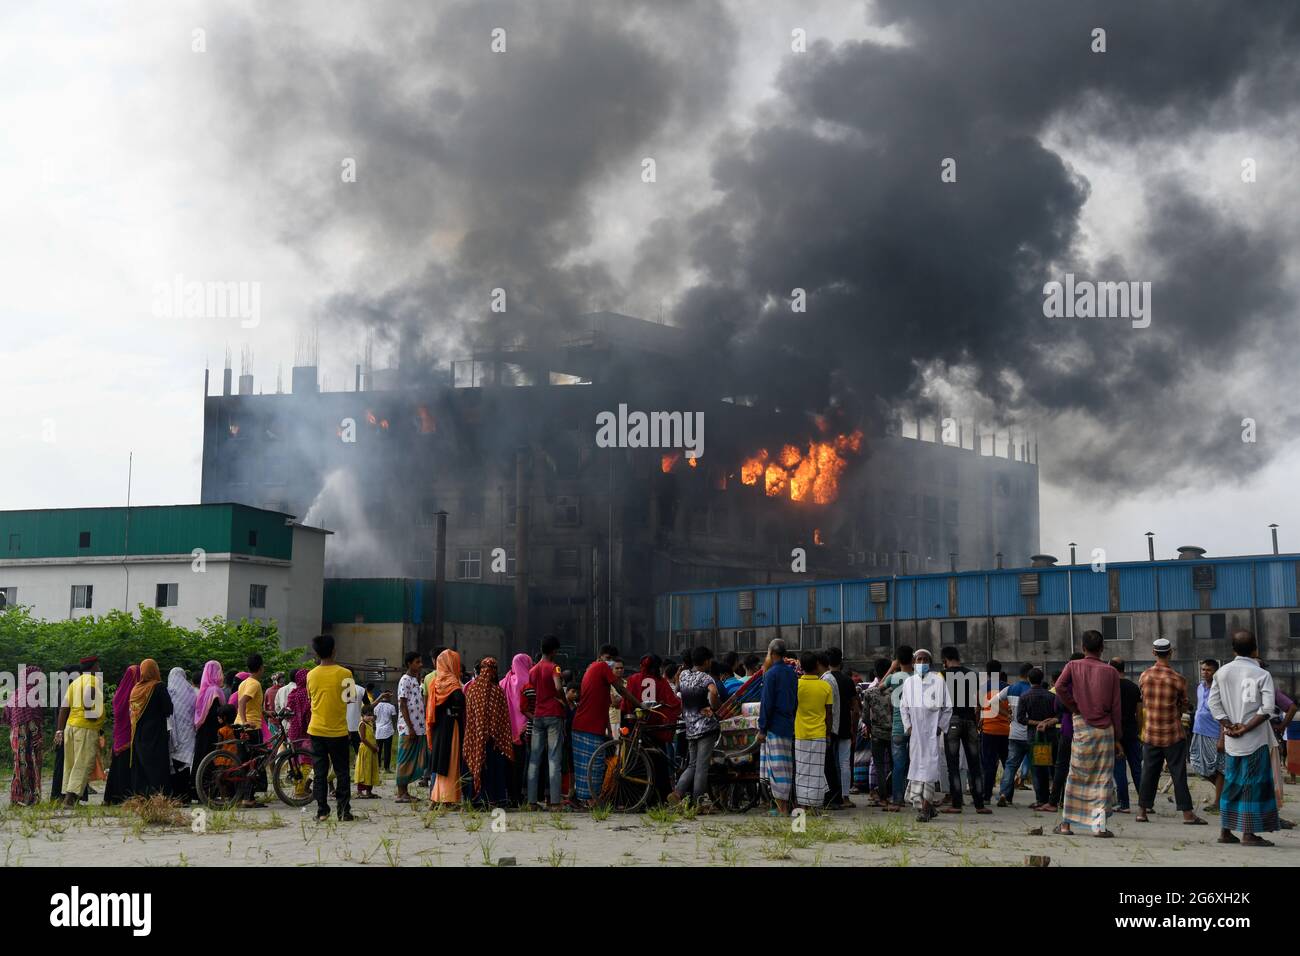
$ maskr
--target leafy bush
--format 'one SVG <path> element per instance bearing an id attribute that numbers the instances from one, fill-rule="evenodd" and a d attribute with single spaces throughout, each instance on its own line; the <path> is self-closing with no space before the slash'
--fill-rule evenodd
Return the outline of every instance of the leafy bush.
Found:
<path id="1" fill-rule="evenodd" d="M 157 661 L 164 681 L 172 667 L 179 666 L 196 675 L 208 660 L 218 660 L 224 668 L 243 668 L 249 654 L 261 653 L 268 674 L 307 665 L 306 649 L 280 650 L 275 622 L 241 620 L 235 623 L 221 618 L 200 619 L 197 631 L 167 621 L 157 609 L 139 605 L 138 617 L 116 609 L 100 617 L 85 617 L 59 621 L 43 621 L 32 617 L 27 607 L 9 607 L 0 612 L 0 670 L 16 675 L 20 664 L 35 664 L 51 674 L 90 656 L 97 656 L 108 687 L 114 685 L 128 666 L 149 657 Z"/>

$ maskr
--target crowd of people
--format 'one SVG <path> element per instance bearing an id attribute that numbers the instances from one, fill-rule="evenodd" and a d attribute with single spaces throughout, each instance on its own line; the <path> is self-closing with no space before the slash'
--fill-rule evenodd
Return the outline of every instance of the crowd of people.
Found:
<path id="1" fill-rule="evenodd" d="M 1279 817 L 1285 773 L 1300 769 L 1300 730 L 1295 703 L 1275 687 L 1251 631 L 1232 633 L 1233 661 L 1202 660 L 1195 694 L 1172 665 L 1169 640 L 1153 642 L 1154 664 L 1132 681 L 1121 658 L 1104 659 L 1102 634 L 1088 630 L 1079 653 L 1052 675 L 1026 662 L 1013 683 L 995 660 L 980 674 L 963 664 L 957 647 L 944 647 L 937 668 L 929 650 L 902 646 L 865 676 L 846 668 L 839 648 L 789 654 L 782 640 L 772 640 L 765 659 L 695 647 L 680 661 L 647 654 L 629 675 L 616 647 L 607 645 L 580 676 L 561 667 L 557 638 L 543 638 L 538 657 L 517 653 L 503 674 L 495 657 L 481 657 L 468 672 L 455 648 L 407 654 L 395 694 L 357 685 L 350 670 L 336 663 L 333 637 L 322 634 L 313 640 L 314 666 L 268 678 L 256 653 L 235 673 L 210 660 L 197 675 L 175 666 L 163 684 L 159 664 L 150 658 L 127 667 L 106 707 L 102 675 L 94 657 L 79 662 L 57 713 L 53 797 L 70 806 L 89 797 L 92 782 L 103 781 L 105 804 L 158 793 L 185 802 L 196 799 L 194 771 L 218 747 L 240 755 L 248 741 L 279 741 L 309 753 L 318 819 L 327 819 L 333 794 L 339 819 L 350 820 L 352 799 L 375 799 L 382 772 L 395 772 L 396 802 L 575 809 L 595 797 L 587 769 L 598 748 L 634 718 L 645 720 L 660 798 L 710 814 L 709 767 L 725 719 L 743 712 L 755 715 L 760 776 L 771 796 L 773 814 L 853 807 L 855 794 L 886 813 L 912 807 L 920 821 L 962 812 L 967 794 L 977 815 L 1013 805 L 1019 791 L 1033 789 L 1032 810 L 1061 816 L 1053 832 L 1110 838 L 1109 815 L 1132 812 L 1131 792 L 1137 793 L 1136 822 L 1150 821 L 1163 771 L 1185 825 L 1208 825 L 1193 806 L 1188 771 L 1213 783 L 1216 798 L 1202 810 L 1219 816 L 1220 842 L 1271 846 L 1261 834 L 1292 825 Z M 3 712 L 14 754 L 11 802 L 28 805 L 41 799 L 42 713 L 22 692 L 41 672 L 27 666 Z M 257 807 L 265 775 L 238 794 L 242 807 Z M 103 730 L 111 715 L 111 751 Z"/>

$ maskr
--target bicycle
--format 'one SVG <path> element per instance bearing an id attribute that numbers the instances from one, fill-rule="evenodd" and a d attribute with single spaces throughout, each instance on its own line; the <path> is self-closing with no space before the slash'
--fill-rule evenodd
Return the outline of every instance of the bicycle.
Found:
<path id="1" fill-rule="evenodd" d="M 586 771 L 590 790 L 594 795 L 590 803 L 594 807 L 607 807 L 620 812 L 637 812 L 645 806 L 655 789 L 655 779 L 651 755 L 665 756 L 661 748 L 653 744 L 646 744 L 642 738 L 642 728 L 649 713 L 657 709 L 659 705 L 648 705 L 633 712 L 627 727 L 623 727 L 618 738 L 609 740 L 599 746 L 590 758 Z M 678 724 L 653 724 L 650 730 L 656 732 L 676 729 Z"/>
<path id="2" fill-rule="evenodd" d="M 200 761 L 195 771 L 195 786 L 200 802 L 212 809 L 220 810 L 232 808 L 270 764 L 270 783 L 278 798 L 288 806 L 304 807 L 313 800 L 312 753 L 304 748 L 294 746 L 288 737 L 287 723 L 293 712 L 286 710 L 270 715 L 280 723 L 270 742 L 249 738 L 250 727 L 236 726 L 236 741 L 223 741 Z M 242 757 L 226 748 L 233 743 L 244 753 Z"/>

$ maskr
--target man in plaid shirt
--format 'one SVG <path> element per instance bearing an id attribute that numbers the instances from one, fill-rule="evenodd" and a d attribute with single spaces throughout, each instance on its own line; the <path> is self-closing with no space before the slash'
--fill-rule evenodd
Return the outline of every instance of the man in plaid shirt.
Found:
<path id="1" fill-rule="evenodd" d="M 1195 814 L 1187 779 L 1187 762 L 1188 746 L 1182 722 L 1183 713 L 1189 709 L 1186 680 L 1169 665 L 1171 641 L 1161 638 L 1153 642 L 1155 664 L 1140 676 L 1139 685 L 1146 718 L 1142 739 L 1144 745 L 1138 811 L 1134 821 L 1146 822 L 1153 807 L 1162 767 L 1167 767 L 1173 782 L 1177 808 L 1183 813 L 1183 823 L 1189 825 L 1207 825 L 1206 821 Z"/>

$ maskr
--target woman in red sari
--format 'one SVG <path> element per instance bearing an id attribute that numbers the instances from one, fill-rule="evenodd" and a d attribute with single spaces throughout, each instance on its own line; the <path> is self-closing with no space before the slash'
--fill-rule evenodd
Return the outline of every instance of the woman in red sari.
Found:
<path id="1" fill-rule="evenodd" d="M 10 796 L 12 805 L 31 806 L 41 800 L 41 771 L 43 759 L 43 713 L 39 705 L 40 693 L 33 685 L 39 685 L 44 673 L 32 665 L 22 665 L 19 669 L 19 680 L 14 692 L 4 708 L 1 720 L 9 725 L 14 768 Z"/>
<path id="2" fill-rule="evenodd" d="M 505 693 L 497 681 L 497 660 L 489 655 L 480 662 L 478 678 L 465 687 L 466 706 L 464 760 L 473 776 L 475 803 L 491 807 L 505 804 L 509 798 L 510 764 L 515 760 L 509 707 Z"/>

